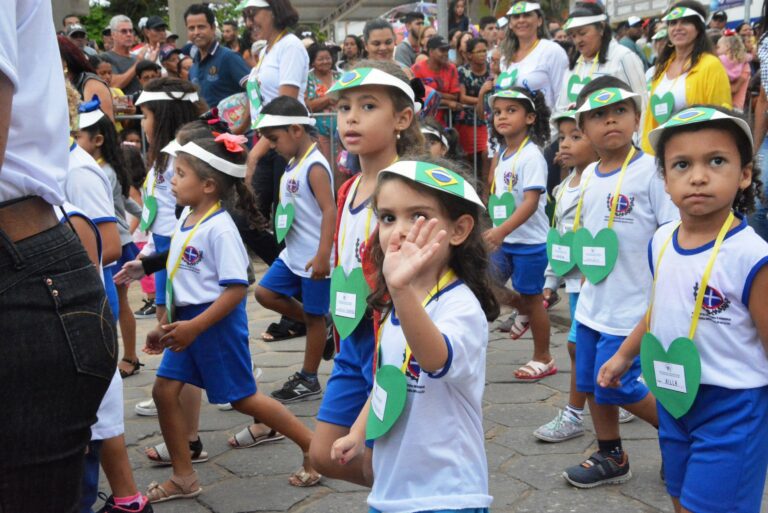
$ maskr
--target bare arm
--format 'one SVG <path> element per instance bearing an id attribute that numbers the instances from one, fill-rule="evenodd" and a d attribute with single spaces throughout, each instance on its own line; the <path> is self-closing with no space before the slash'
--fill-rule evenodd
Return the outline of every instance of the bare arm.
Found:
<path id="1" fill-rule="evenodd" d="M 74 230 L 85 249 L 91 262 L 98 268 L 101 264 L 99 261 L 98 252 L 98 242 L 90 224 L 86 220 L 79 216 L 71 216 L 69 220 Z"/>
<path id="2" fill-rule="evenodd" d="M 93 79 L 87 81 L 85 84 L 83 94 L 85 100 L 88 101 L 95 95 L 99 98 L 101 110 L 114 122 L 114 115 L 113 102 L 110 90 L 106 85 L 98 80 Z"/>
<path id="3" fill-rule="evenodd" d="M 330 260 L 336 221 L 337 208 L 334 199 L 329 172 L 320 165 L 316 164 L 309 170 L 309 181 L 322 214 L 319 246 L 315 255 L 311 261 L 307 263 L 306 270 L 312 269 L 312 279 L 325 279 L 330 273 Z"/>
<path id="4" fill-rule="evenodd" d="M 616 354 L 605 363 L 600 369 L 597 381 L 600 386 L 605 387 L 616 387 L 621 386 L 621 377 L 629 368 L 632 364 L 633 360 L 639 355 L 643 336 L 646 332 L 647 327 L 645 318 L 643 318 L 625 340 L 620 347 Z"/>
<path id="5" fill-rule="evenodd" d="M 104 222 L 97 225 L 100 233 L 102 241 L 102 261 L 103 265 L 107 265 L 116 261 L 120 258 L 122 249 L 121 247 L 119 234 L 116 222 Z"/>
<path id="6" fill-rule="evenodd" d="M 756 327 L 764 348 L 768 352 L 768 302 L 764 300 L 768 294 L 768 266 L 764 266 L 757 274 L 753 282 L 749 300 L 749 308 L 750 314 Z"/>
<path id="7" fill-rule="evenodd" d="M 462 84 L 460 87 L 459 102 L 465 105 L 469 105 L 474 106 L 478 104 L 478 97 L 475 97 L 467 95 L 465 85 Z"/>

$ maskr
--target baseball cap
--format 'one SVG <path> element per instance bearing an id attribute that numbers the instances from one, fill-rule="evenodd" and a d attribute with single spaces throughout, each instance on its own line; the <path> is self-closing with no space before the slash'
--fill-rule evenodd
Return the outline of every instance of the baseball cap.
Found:
<path id="1" fill-rule="evenodd" d="M 725 11 L 721 10 L 717 11 L 712 14 L 712 19 L 716 19 L 722 21 L 727 21 L 728 17 Z"/>
<path id="2" fill-rule="evenodd" d="M 449 43 L 441 36 L 437 35 L 430 38 L 427 43 L 427 50 L 438 49 L 447 49 L 450 47 Z"/>
<path id="3" fill-rule="evenodd" d="M 111 35 L 111 28 L 110 26 L 106 26 L 102 31 L 101 34 L 104 35 L 108 36 Z"/>
<path id="4" fill-rule="evenodd" d="M 172 45 L 164 45 L 160 51 L 160 61 L 163 62 L 173 55 L 174 53 L 181 54 L 182 52 L 181 50 Z"/>
<path id="5" fill-rule="evenodd" d="M 159 16 L 150 16 L 147 20 L 145 24 L 145 28 L 150 29 L 158 29 L 167 27 L 167 23 Z"/>
<path id="6" fill-rule="evenodd" d="M 81 33 L 86 36 L 86 31 L 84 27 L 82 25 L 78 24 L 72 24 L 67 27 L 67 31 L 66 36 L 70 37 L 77 33 Z"/>
<path id="7" fill-rule="evenodd" d="M 634 26 L 642 23 L 642 19 L 638 17 L 634 16 L 630 16 L 627 20 L 627 22 L 628 26 L 632 27 Z"/>

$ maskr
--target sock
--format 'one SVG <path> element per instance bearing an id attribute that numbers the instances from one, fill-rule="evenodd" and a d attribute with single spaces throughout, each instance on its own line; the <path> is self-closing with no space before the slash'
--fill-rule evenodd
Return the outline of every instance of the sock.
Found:
<path id="1" fill-rule="evenodd" d="M 140 493 L 142 492 L 137 492 L 137 494 L 133 496 L 119 498 L 114 496 L 115 505 L 120 506 L 127 506 L 133 504 L 139 504 L 139 510 L 143 507 L 147 500 L 147 498 Z"/>
<path id="2" fill-rule="evenodd" d="M 317 373 L 310 373 L 302 369 L 300 372 L 300 375 L 309 381 L 317 381 Z"/>
<path id="3" fill-rule="evenodd" d="M 620 463 L 623 458 L 623 452 L 621 438 L 613 440 L 598 440 L 599 451 L 604 455 L 612 457 L 612 458 Z"/>
<path id="4" fill-rule="evenodd" d="M 564 410 L 566 414 L 574 420 L 580 423 L 583 421 L 583 414 L 584 408 L 576 408 L 569 403 Z"/>

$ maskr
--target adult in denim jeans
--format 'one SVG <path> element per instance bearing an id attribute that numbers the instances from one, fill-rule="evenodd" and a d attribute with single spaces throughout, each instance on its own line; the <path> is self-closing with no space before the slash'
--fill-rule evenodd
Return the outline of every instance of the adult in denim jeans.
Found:
<path id="1" fill-rule="evenodd" d="M 3 455 L 0 465 L 0 512 L 77 512 L 85 450 L 100 402 L 116 369 L 116 348 L 114 324 L 99 276 L 76 236 L 67 225 L 59 225 L 53 206 L 63 203 L 61 187 L 68 162 L 68 123 L 64 83 L 52 19 L 51 4 L 48 0 L 10 0 L 0 12 L 0 325 L 3 331 L 0 342 L 0 402 L 3 406 L 0 439 Z"/>

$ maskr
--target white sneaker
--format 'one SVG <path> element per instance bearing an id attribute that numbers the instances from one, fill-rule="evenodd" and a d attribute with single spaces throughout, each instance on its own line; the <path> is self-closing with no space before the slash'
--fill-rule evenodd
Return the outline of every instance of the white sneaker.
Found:
<path id="1" fill-rule="evenodd" d="M 140 402 L 135 405 L 135 414 L 142 416 L 157 416 L 157 408 L 152 398 L 144 401 Z"/>
<path id="2" fill-rule="evenodd" d="M 552 443 L 560 442 L 584 435 L 583 422 L 573 419 L 571 415 L 566 415 L 564 410 L 560 410 L 557 415 L 553 420 L 534 431 L 533 435 L 540 440 Z"/>
<path id="3" fill-rule="evenodd" d="M 620 407 L 619 412 L 619 423 L 622 424 L 628 423 L 634 420 L 635 419 L 635 415 L 628 411 Z"/>

